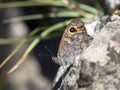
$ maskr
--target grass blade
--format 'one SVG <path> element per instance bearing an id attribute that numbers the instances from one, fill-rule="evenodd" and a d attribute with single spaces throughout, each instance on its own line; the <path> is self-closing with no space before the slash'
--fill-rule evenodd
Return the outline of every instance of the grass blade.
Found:
<path id="1" fill-rule="evenodd" d="M 14 71 L 15 70 L 24 62 L 28 55 L 39 42 L 49 34 L 54 31 L 58 29 L 63 27 L 70 22 L 70 20 L 66 20 L 68 21 L 61 22 L 54 25 L 50 27 L 41 33 L 39 37 L 34 40 L 33 41 L 24 53 L 20 60 L 18 60 L 18 61 L 8 72 L 8 74 Z"/>
<path id="2" fill-rule="evenodd" d="M 2 68 L 11 58 L 20 48 L 25 42 L 28 42 L 26 41 L 30 38 L 24 38 L 16 47 L 8 56 L 0 65 L 0 68 Z M 38 27 L 34 30 L 32 30 L 34 31 L 30 33 L 29 36 L 30 37 L 37 33 L 40 29 Z"/>

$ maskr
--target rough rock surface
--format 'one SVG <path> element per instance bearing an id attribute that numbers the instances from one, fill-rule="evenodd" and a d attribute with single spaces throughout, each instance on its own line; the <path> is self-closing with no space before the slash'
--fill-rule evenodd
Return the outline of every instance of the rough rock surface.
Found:
<path id="1" fill-rule="evenodd" d="M 75 57 L 75 60 L 72 66 L 62 81 L 61 86 L 60 84 L 59 90 L 120 90 L 120 17 L 116 15 L 112 15 L 114 16 L 104 16 L 98 23 L 95 27 L 95 32 L 93 36 L 94 38 L 89 47 L 85 50 L 83 54 L 77 57 Z M 79 57 L 79 61 L 78 59 Z"/>

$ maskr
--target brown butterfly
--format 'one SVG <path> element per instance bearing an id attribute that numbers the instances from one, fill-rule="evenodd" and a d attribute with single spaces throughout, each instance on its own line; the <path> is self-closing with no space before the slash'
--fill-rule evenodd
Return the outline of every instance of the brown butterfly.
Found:
<path id="1" fill-rule="evenodd" d="M 69 25 L 68 25 L 63 34 L 62 38 L 60 42 L 58 51 L 57 56 L 58 57 L 52 59 L 56 61 L 55 62 L 61 65 L 61 66 L 58 71 L 56 78 L 54 82 L 55 85 L 56 81 L 57 83 L 59 79 L 64 73 L 68 67 L 69 65 L 73 64 L 73 62 L 76 56 L 77 56 L 81 55 L 85 48 L 86 49 L 89 45 L 89 44 L 93 38 L 87 34 L 86 29 L 83 22 L 80 19 L 76 18 L 74 19 L 73 19 Z"/>
<path id="2" fill-rule="evenodd" d="M 57 59 L 55 60 L 58 64 L 63 65 L 72 64 L 75 56 L 76 56 L 80 55 L 85 48 L 89 46 L 89 43 L 92 39 L 92 37 L 87 34 L 86 29 L 83 22 L 79 19 L 77 18 L 73 19 L 72 21 L 67 27 L 64 32 L 61 40 L 59 46 L 57 57 Z"/>

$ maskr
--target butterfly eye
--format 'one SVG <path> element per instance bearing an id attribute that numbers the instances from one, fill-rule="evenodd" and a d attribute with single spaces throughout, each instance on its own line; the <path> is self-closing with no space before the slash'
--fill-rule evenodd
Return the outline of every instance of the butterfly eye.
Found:
<path id="1" fill-rule="evenodd" d="M 72 33 L 77 32 L 77 30 L 73 27 L 71 28 L 70 29 L 71 34 Z"/>

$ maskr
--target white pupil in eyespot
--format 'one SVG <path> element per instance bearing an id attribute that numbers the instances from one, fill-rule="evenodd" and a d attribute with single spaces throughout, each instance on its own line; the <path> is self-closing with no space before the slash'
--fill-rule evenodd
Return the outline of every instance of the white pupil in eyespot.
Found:
<path id="1" fill-rule="evenodd" d="M 77 31 L 73 26 L 71 29 L 70 27 L 70 32 L 77 32 Z"/>

